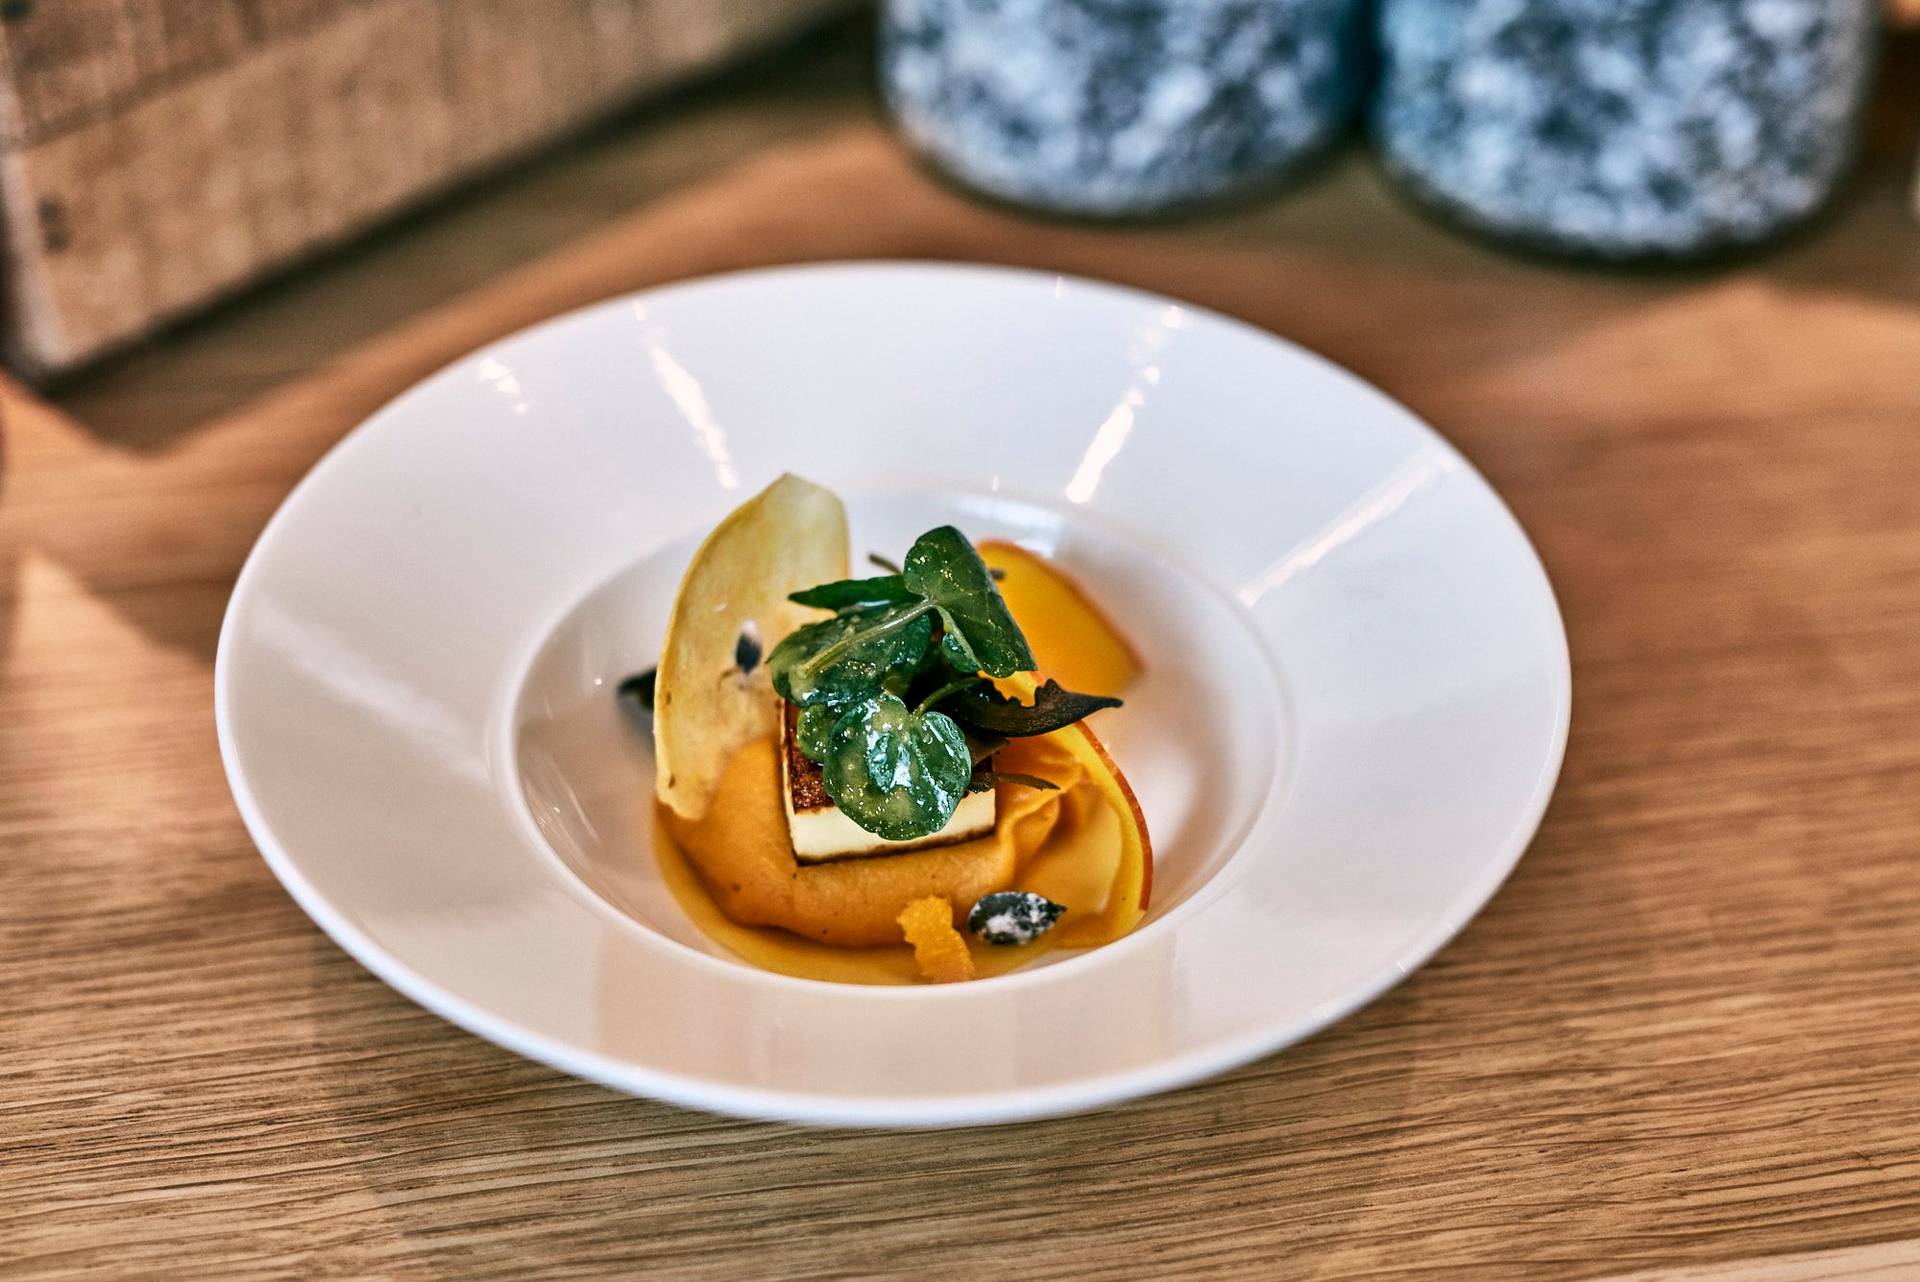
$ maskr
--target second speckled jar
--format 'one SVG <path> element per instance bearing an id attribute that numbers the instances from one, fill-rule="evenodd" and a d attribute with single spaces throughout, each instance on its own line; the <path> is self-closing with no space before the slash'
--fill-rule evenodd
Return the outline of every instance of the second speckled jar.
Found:
<path id="1" fill-rule="evenodd" d="M 1090 215 L 1137 215 L 1202 201 L 1281 175 L 1339 133 L 1357 101 L 1365 69 L 1364 0 L 889 0 L 884 9 L 880 70 L 888 99 L 909 141 L 955 177 L 989 194 L 1049 210 Z"/>
<path id="2" fill-rule="evenodd" d="M 1872 61 L 1879 6 L 1872 0 L 1381 0 L 1382 76 L 1373 109 L 1373 129 L 1389 166 L 1416 194 L 1471 226 L 1525 245 L 1605 259 L 1686 258 L 1758 242 L 1810 215 L 1834 192 L 1852 153 Z"/>

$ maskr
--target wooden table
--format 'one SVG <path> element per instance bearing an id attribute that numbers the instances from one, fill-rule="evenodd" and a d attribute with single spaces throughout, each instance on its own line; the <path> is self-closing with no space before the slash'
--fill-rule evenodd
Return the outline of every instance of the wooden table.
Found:
<path id="1" fill-rule="evenodd" d="M 918 178 L 870 121 L 858 32 L 606 132 L 255 296 L 41 402 L 12 387 L 0 403 L 0 1277 L 981 1277 L 1896 1279 L 1920 1274 L 1920 234 L 1905 211 L 1920 67 L 1910 44 L 1891 59 L 1897 94 L 1861 178 L 1828 224 L 1763 258 L 1706 274 L 1616 275 L 1515 260 L 1409 213 L 1356 150 L 1273 198 L 1172 228 L 1082 229 L 981 210 Z M 1575 652 L 1575 728 L 1564 781 L 1536 845 L 1489 909 L 1433 963 L 1369 1009 L 1309 1042 L 1206 1085 L 1079 1119 L 945 1134 L 832 1133 L 720 1119 L 617 1096 L 526 1062 L 447 1026 L 372 979 L 313 928 L 266 873 L 230 807 L 210 727 L 210 663 L 225 595 L 254 534 L 297 476 L 359 415 L 427 368 L 511 325 L 605 289 L 749 261 L 854 252 L 996 258 L 1120 276 L 1226 308 L 1304 340 L 1402 396 L 1460 444 L 1513 502 L 1557 580 Z M 831 202 L 889 211 L 852 228 Z"/>

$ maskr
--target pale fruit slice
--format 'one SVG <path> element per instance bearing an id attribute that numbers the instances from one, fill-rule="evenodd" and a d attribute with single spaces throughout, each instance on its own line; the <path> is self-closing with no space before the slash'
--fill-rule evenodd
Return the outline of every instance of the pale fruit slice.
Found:
<path id="1" fill-rule="evenodd" d="M 748 743 L 775 735 L 778 703 L 766 674 L 763 658 L 781 638 L 819 613 L 786 600 L 790 593 L 848 576 L 848 533 L 844 506 L 833 492 L 787 473 L 725 518 L 709 535 L 692 558 L 674 602 L 659 663 L 653 706 L 658 798 L 676 814 L 697 819 L 705 813 L 730 758 Z M 744 671 L 739 658 L 755 659 Z"/>
<path id="2" fill-rule="evenodd" d="M 1123 635 L 1070 577 L 1038 556 L 1014 544 L 988 540 L 977 547 L 988 567 L 1000 572 L 999 590 L 1031 646 L 1041 672 L 1069 689 L 1097 695 L 1120 696 L 1140 672 L 1141 662 Z"/>
<path id="3" fill-rule="evenodd" d="M 1151 900 L 1153 857 L 1151 841 L 1143 812 L 1127 779 L 1084 719 L 1049 736 L 1084 768 L 1086 776 L 1117 819 L 1120 850 L 1105 908 L 1096 916 L 1063 922 L 1054 932 L 1061 947 L 1089 947 L 1107 943 L 1126 935 L 1143 920 Z M 1037 685 L 1030 674 L 1017 674 L 996 683 L 1003 692 L 1028 701 L 1033 697 Z"/>

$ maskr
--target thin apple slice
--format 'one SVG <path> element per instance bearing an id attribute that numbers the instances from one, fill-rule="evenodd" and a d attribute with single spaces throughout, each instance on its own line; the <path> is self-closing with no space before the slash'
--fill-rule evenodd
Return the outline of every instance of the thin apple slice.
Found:
<path id="1" fill-rule="evenodd" d="M 730 759 L 748 743 L 775 735 L 777 705 L 762 659 L 780 639 L 818 613 L 787 601 L 789 593 L 848 576 L 848 533 L 844 506 L 833 492 L 787 473 L 726 517 L 698 548 L 683 578 L 670 615 L 655 686 L 654 725 L 657 797 L 675 813 L 694 820 L 705 814 Z"/>
<path id="2" fill-rule="evenodd" d="M 1049 736 L 1084 768 L 1086 777 L 1118 819 L 1120 854 L 1105 907 L 1099 914 L 1076 921 L 1064 920 L 1057 930 L 1059 946 L 1080 948 L 1101 945 L 1126 935 L 1142 921 L 1150 904 L 1153 866 L 1151 839 L 1143 812 L 1127 779 L 1084 720 Z M 1016 674 L 997 683 L 1004 693 L 1031 701 L 1038 685 L 1030 674 Z"/>
<path id="3" fill-rule="evenodd" d="M 1042 672 L 1068 688 L 1097 695 L 1120 696 L 1138 675 L 1142 664 L 1129 642 L 1071 577 L 1042 558 L 1013 543 L 990 540 L 977 545 L 984 562 L 1000 574 L 998 588 L 1027 638 Z"/>

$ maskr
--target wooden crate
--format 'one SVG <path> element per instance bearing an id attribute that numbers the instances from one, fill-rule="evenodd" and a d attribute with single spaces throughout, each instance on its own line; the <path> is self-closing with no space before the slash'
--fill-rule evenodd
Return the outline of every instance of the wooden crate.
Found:
<path id="1" fill-rule="evenodd" d="M 32 377 L 68 369 L 609 109 L 846 7 L 847 0 L 0 0 L 0 229 L 6 259 L 3 343 L 11 363 Z"/>

